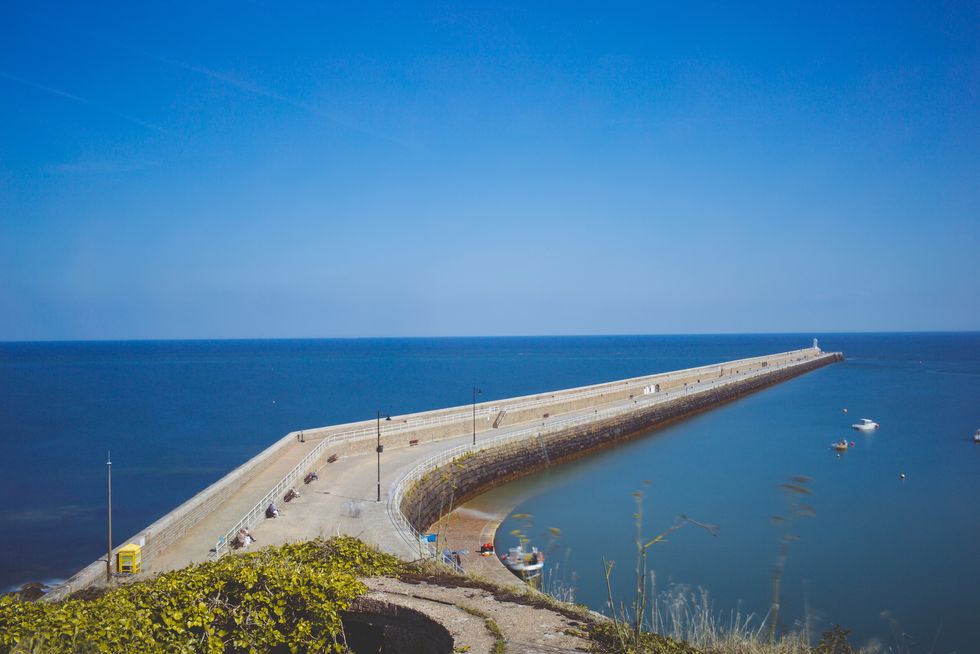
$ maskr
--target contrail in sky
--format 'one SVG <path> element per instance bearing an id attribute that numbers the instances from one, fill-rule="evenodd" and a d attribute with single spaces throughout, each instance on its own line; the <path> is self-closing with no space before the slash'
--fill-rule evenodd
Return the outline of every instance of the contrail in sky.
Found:
<path id="1" fill-rule="evenodd" d="M 24 79 L 0 71 L 0 78 L 53 95 L 65 98 L 109 114 L 150 130 L 162 133 L 173 134 L 168 130 L 162 127 L 114 110 L 68 92 Z"/>
<path id="2" fill-rule="evenodd" d="M 156 61 L 210 78 L 252 94 L 274 100 L 288 105 L 329 121 L 340 127 L 407 147 L 407 143 L 392 136 L 363 127 L 326 112 L 319 108 L 249 81 L 240 79 L 228 74 L 175 60 L 167 59 L 155 56 L 148 53 L 141 53 L 145 56 Z"/>
<path id="3" fill-rule="evenodd" d="M 273 99 L 317 115 L 324 115 L 314 107 L 288 97 L 274 91 L 248 81 L 242 80 L 224 73 L 174 60 L 151 57 L 160 62 L 214 79 L 253 94 Z M 332 116 L 323 116 L 333 120 Z"/>

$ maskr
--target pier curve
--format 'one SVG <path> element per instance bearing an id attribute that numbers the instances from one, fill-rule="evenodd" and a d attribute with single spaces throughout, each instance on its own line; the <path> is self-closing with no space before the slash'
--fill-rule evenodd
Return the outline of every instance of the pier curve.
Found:
<path id="1" fill-rule="evenodd" d="M 558 391 L 398 416 L 380 423 L 383 464 L 379 479 L 387 502 L 376 502 L 376 446 L 378 426 L 375 419 L 291 433 L 123 543 L 144 542 L 144 571 L 151 575 L 227 554 L 229 541 L 241 527 L 254 532 L 260 545 L 348 533 L 400 556 L 411 558 L 431 553 L 417 535 L 463 499 L 556 462 L 569 460 L 657 426 L 841 359 L 842 355 L 809 348 Z M 93 562 L 45 597 L 55 600 L 92 585 L 105 584 L 105 558 Z M 434 484 L 431 472 L 447 465 L 468 473 L 456 475 L 448 486 Z M 264 507 L 274 500 L 284 511 L 279 520 L 264 520 Z M 282 504 L 284 490 L 296 486 L 302 496 L 288 504 Z M 318 471 L 321 479 L 306 487 L 301 481 L 309 471 Z M 466 465 L 467 459 L 485 463 L 486 470 Z M 477 446 L 471 445 L 475 425 Z"/>
<path id="2" fill-rule="evenodd" d="M 550 425 L 536 425 L 522 432 L 472 445 L 462 445 L 425 460 L 394 485 L 389 503 L 389 516 L 403 538 L 417 548 L 422 541 L 420 534 L 430 530 L 438 532 L 437 546 L 426 546 L 431 557 L 443 549 L 453 550 L 472 549 L 479 543 L 490 541 L 501 516 L 486 516 L 482 519 L 464 518 L 453 523 L 448 517 L 464 503 L 495 487 L 532 474 L 544 468 L 573 460 L 730 401 L 800 375 L 843 358 L 841 353 L 830 353 L 802 361 L 761 370 L 698 390 L 682 392 L 645 402 L 641 401 Z M 515 580 L 496 558 L 470 557 L 466 567 L 503 584 Z"/>

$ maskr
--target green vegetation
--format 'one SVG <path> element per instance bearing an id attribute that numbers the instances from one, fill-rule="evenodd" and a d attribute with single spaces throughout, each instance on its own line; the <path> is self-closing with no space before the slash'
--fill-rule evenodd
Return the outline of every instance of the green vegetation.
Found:
<path id="1" fill-rule="evenodd" d="M 776 516 L 772 518 L 772 523 L 781 529 L 781 535 L 779 541 L 779 554 L 773 570 L 772 581 L 772 598 L 769 642 L 774 642 L 776 635 L 776 627 L 779 621 L 781 584 L 791 544 L 798 540 L 798 536 L 792 533 L 792 528 L 798 519 L 812 517 L 816 514 L 812 506 L 801 502 L 800 498 L 813 494 L 808 485 L 811 479 L 805 476 L 794 476 L 789 483 L 782 484 L 781 489 L 787 501 L 789 510 L 788 514 L 784 516 Z"/>
<path id="2" fill-rule="evenodd" d="M 709 620 L 700 624 L 691 633 L 691 640 L 678 640 L 664 635 L 642 632 L 638 642 L 627 641 L 624 646 L 624 636 L 619 625 L 613 622 L 606 622 L 593 625 L 590 635 L 594 652 L 604 654 L 856 654 L 847 639 L 848 632 L 836 625 L 824 633 L 819 643 L 815 646 L 807 645 L 800 633 L 789 634 L 771 642 L 759 633 L 751 630 L 729 629 Z"/>
<path id="3" fill-rule="evenodd" d="M 482 618 L 488 631 L 494 638 L 494 644 L 492 654 L 505 654 L 506 650 L 506 641 L 496 621 L 486 614 L 474 608 L 464 605 L 457 605 L 461 610 L 474 616 Z"/>
<path id="4" fill-rule="evenodd" d="M 603 569 L 607 593 L 607 604 L 611 612 L 612 623 L 598 627 L 593 631 L 595 641 L 601 643 L 604 651 L 622 653 L 633 653 L 648 652 L 658 654 L 696 654 L 697 650 L 678 639 L 677 641 L 652 633 L 647 629 L 646 616 L 649 595 L 647 581 L 649 577 L 648 552 L 652 546 L 666 542 L 666 538 L 673 532 L 688 525 L 695 525 L 713 535 L 717 534 L 717 526 L 701 523 L 686 516 L 681 516 L 668 528 L 654 538 L 647 540 L 643 535 L 643 493 L 638 491 L 633 493 L 636 504 L 636 511 L 633 516 L 636 533 L 635 541 L 636 551 L 634 597 L 630 607 L 620 606 L 618 612 L 613 597 L 611 578 L 614 562 L 603 559 Z M 657 616 L 655 606 L 651 613 Z"/>
<path id="5" fill-rule="evenodd" d="M 397 573 L 402 564 L 395 558 L 347 537 L 263 549 L 255 553 L 230 556 L 113 589 L 93 600 L 72 599 L 58 604 L 25 602 L 9 597 L 0 597 L 0 652 L 195 652 L 344 651 L 340 614 L 366 588 L 356 577 Z"/>
<path id="6" fill-rule="evenodd" d="M 653 591 L 653 580 L 649 572 L 649 551 L 654 546 L 665 542 L 668 535 L 685 526 L 695 526 L 713 535 L 717 534 L 718 527 L 699 522 L 686 516 L 679 516 L 671 526 L 649 541 L 643 535 L 643 492 L 635 492 L 636 510 L 633 516 L 636 534 L 635 588 L 630 606 L 616 605 L 611 582 L 614 562 L 602 560 L 611 620 L 592 624 L 590 634 L 594 651 L 609 654 L 855 654 L 847 638 L 848 632 L 837 626 L 825 633 L 816 647 L 809 644 L 805 633 L 795 631 L 779 635 L 776 629 L 780 607 L 780 584 L 788 557 L 790 544 L 798 539 L 790 530 L 797 519 L 814 516 L 814 509 L 798 499 L 812 494 L 807 485 L 811 479 L 797 475 L 781 487 L 789 503 L 789 514 L 772 519 L 781 530 L 779 553 L 772 577 L 772 607 L 767 620 L 758 621 L 752 616 L 734 615 L 726 624 L 716 618 L 706 593 L 697 598 L 685 593 L 665 594 L 662 601 L 658 601 Z M 649 622 L 646 615 L 648 605 L 650 609 Z"/>
<path id="7" fill-rule="evenodd" d="M 403 563 L 348 536 L 268 548 L 253 553 L 239 554 L 97 593 L 87 593 L 92 599 L 72 599 L 59 603 L 28 602 L 13 596 L 0 596 L 0 653 L 106 652 L 345 652 L 341 615 L 366 588 L 357 577 L 381 575 L 446 587 L 478 588 L 491 592 L 496 600 L 555 611 L 575 620 L 574 634 L 590 639 L 593 651 L 611 654 L 854 654 L 845 631 L 837 627 L 825 633 L 817 646 L 808 645 L 799 633 L 788 634 L 770 643 L 763 626 L 752 628 L 748 618 L 723 625 L 714 619 L 707 601 L 678 596 L 670 598 L 665 612 L 654 600 L 651 610 L 658 634 L 628 615 L 644 606 L 646 596 L 638 596 L 629 611 L 622 607 L 613 620 L 598 619 L 583 608 L 561 602 L 529 588 L 515 590 L 470 576 L 460 575 L 434 562 Z M 506 640 L 497 623 L 478 609 L 458 604 L 459 608 L 481 618 L 494 639 L 493 654 L 506 652 Z M 638 588 L 645 587 L 646 550 L 678 527 L 674 526 L 655 539 L 641 543 Z M 638 498 L 637 522 L 641 521 L 642 505 Z M 458 645 L 455 652 L 467 651 L 466 645 Z"/>
<path id="8" fill-rule="evenodd" d="M 589 633 L 593 646 L 593 652 L 607 654 L 705 654 L 686 643 L 676 641 L 660 635 L 641 631 L 638 640 L 634 640 L 633 630 L 625 629 L 622 623 L 606 622 L 593 625 Z"/>

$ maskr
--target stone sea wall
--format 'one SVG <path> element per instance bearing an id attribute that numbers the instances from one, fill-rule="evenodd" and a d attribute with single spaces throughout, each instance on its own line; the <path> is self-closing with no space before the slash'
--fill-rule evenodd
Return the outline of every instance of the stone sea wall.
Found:
<path id="1" fill-rule="evenodd" d="M 809 348 L 793 351 L 569 389 L 391 417 L 380 422 L 381 442 L 385 447 L 402 447 L 456 437 L 472 429 L 474 414 L 477 432 L 539 420 L 570 412 L 604 407 L 652 392 L 667 392 L 734 375 L 757 373 L 766 368 L 792 363 L 791 376 L 806 371 L 802 367 L 826 363 L 819 350 Z M 144 562 L 165 550 L 212 514 L 216 508 L 254 479 L 284 454 L 301 433 L 307 441 L 329 440 L 320 460 L 372 452 L 375 446 L 376 420 L 357 422 L 292 432 L 282 437 L 256 456 L 201 491 L 136 534 L 117 544 L 142 543 Z M 683 415 L 725 400 L 706 399 L 717 394 L 697 394 L 636 414 L 550 435 L 545 439 L 552 462 L 578 456 L 590 450 L 669 419 L 660 416 L 665 410 Z M 516 443 L 500 448 L 514 467 L 500 466 L 495 457 L 487 479 L 465 479 L 456 498 L 473 496 L 488 487 L 532 472 L 536 467 L 526 467 L 543 453 L 532 444 Z M 45 597 L 55 601 L 105 578 L 105 558 L 86 566 Z M 753 388 L 778 381 L 785 377 L 773 372 L 765 383 L 756 378 L 742 383 Z M 220 525 L 215 528 L 215 538 L 233 525 Z M 432 513 L 432 501 L 426 501 L 425 515 Z M 562 436 L 566 433 L 573 435 L 568 443 Z M 552 439 L 555 443 L 555 452 L 550 451 Z"/>
<path id="2" fill-rule="evenodd" d="M 844 358 L 839 354 L 833 354 L 707 391 L 680 397 L 671 401 L 635 410 L 616 417 L 551 433 L 463 455 L 446 465 L 433 469 L 412 485 L 404 494 L 400 509 L 406 518 L 419 533 L 423 532 L 458 505 L 494 487 L 531 474 L 541 469 L 577 458 L 636 436 L 658 427 L 800 375 Z"/>

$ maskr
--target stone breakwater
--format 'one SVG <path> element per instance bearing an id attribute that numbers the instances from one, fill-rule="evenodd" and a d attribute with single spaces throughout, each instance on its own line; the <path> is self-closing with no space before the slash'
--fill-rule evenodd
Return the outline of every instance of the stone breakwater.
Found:
<path id="1" fill-rule="evenodd" d="M 757 391 L 842 359 L 842 354 L 835 353 L 826 356 L 694 394 L 681 396 L 667 402 L 640 408 L 609 418 L 551 433 L 542 433 L 539 437 L 506 443 L 496 447 L 463 454 L 446 465 L 432 469 L 404 490 L 400 507 L 401 512 L 417 532 L 424 532 L 455 507 L 492 488 L 531 474 L 544 468 L 578 458 L 678 420 Z"/>
<path id="2" fill-rule="evenodd" d="M 496 455 L 480 452 L 467 455 L 492 462 L 486 472 L 462 476 L 451 484 L 455 490 L 427 489 L 432 480 L 424 480 L 410 500 L 402 491 L 414 482 L 388 479 L 394 490 L 385 514 L 377 515 L 375 544 L 394 553 L 413 543 L 403 513 L 414 527 L 432 523 L 447 509 L 446 498 L 453 495 L 455 502 L 549 464 L 569 459 L 661 423 L 710 406 L 738 394 L 766 386 L 841 357 L 822 353 L 815 347 L 580 387 L 391 417 L 379 423 L 373 419 L 288 433 L 270 447 L 125 541 L 143 544 L 144 573 L 153 574 L 225 554 L 228 540 L 241 527 L 254 528 L 262 522 L 264 508 L 271 500 L 281 500 L 281 490 L 332 461 L 331 478 L 347 467 L 346 485 L 332 492 L 356 497 L 365 478 L 373 476 L 373 455 L 379 427 L 387 465 L 425 465 L 433 452 L 455 450 L 475 428 L 480 443 L 503 439 L 508 443 Z M 104 557 L 81 570 L 44 598 L 52 600 L 106 580 Z M 350 527 L 329 514 L 308 517 L 327 533 L 341 533 Z M 529 439 L 521 435 L 540 429 L 543 435 Z"/>

